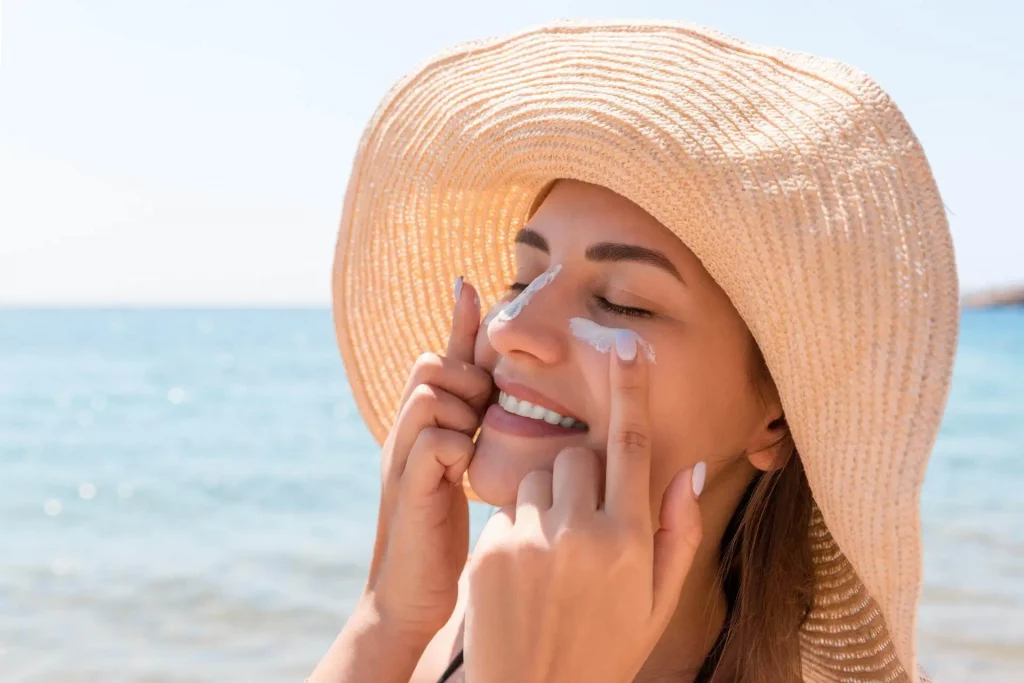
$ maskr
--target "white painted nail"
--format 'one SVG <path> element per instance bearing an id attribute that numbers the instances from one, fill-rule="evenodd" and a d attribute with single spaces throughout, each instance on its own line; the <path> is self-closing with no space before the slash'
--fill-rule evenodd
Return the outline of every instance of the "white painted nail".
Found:
<path id="1" fill-rule="evenodd" d="M 615 331 L 615 346 L 617 355 L 624 361 L 633 361 L 637 353 L 637 343 L 636 334 L 629 330 L 620 329 Z"/>
<path id="2" fill-rule="evenodd" d="M 463 284 L 463 276 L 459 275 L 455 281 L 454 288 L 454 299 L 457 303 L 462 292 Z"/>
<path id="3" fill-rule="evenodd" d="M 706 463 L 703 461 L 699 461 L 694 467 L 692 471 L 691 480 L 694 497 L 698 499 L 704 488 L 706 477 Z"/>

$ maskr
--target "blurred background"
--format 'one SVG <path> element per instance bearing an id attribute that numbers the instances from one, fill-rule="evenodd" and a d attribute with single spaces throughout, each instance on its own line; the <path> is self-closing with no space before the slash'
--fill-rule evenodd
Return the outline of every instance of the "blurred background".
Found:
<path id="1" fill-rule="evenodd" d="M 1024 281 L 1024 231 L 1019 207 L 1024 110 L 1024 50 L 1018 37 L 1024 11 L 1005 0 L 865 0 L 858 2 L 623 0 L 485 2 L 192 0 L 174 2 L 5 0 L 0 36 L 0 682 L 302 681 L 335 635 L 364 580 L 375 523 L 379 452 L 355 411 L 333 335 L 328 277 L 350 162 L 363 126 L 395 80 L 443 47 L 564 17 L 680 18 L 714 26 L 739 38 L 840 58 L 871 73 L 898 101 L 927 150 L 949 211 L 964 293 L 1000 291 L 1009 304 Z M 976 296 L 965 310 L 950 405 L 924 488 L 925 580 L 918 631 L 922 662 L 938 681 L 1024 681 L 1024 307 L 989 307 L 996 297 Z M 490 510 L 474 509 L 477 529 Z"/>

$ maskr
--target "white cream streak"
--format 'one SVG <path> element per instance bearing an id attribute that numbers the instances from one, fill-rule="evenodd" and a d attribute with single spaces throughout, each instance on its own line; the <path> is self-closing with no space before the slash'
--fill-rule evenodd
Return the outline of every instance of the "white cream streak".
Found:
<path id="1" fill-rule="evenodd" d="M 551 282 L 561 269 L 561 264 L 557 264 L 533 280 L 514 300 L 499 313 L 496 319 L 499 321 L 507 321 L 516 317 L 537 292 Z"/>
<path id="2" fill-rule="evenodd" d="M 606 327 L 586 318 L 576 317 L 569 320 L 570 331 L 576 338 L 589 344 L 598 351 L 602 353 L 609 353 L 614 347 L 616 333 L 625 328 L 616 328 Z M 655 354 L 653 346 L 633 331 L 627 330 L 636 337 L 638 347 L 640 348 L 649 362 L 655 363 Z"/>

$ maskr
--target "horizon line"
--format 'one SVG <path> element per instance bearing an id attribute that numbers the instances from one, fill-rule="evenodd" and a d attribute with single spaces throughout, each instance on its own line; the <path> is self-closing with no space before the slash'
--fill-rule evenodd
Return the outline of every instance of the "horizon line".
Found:
<path id="1" fill-rule="evenodd" d="M 209 303 L 169 302 L 133 303 L 61 303 L 0 303 L 0 312 L 13 311 L 70 311 L 74 310 L 89 311 L 167 310 L 181 311 L 190 310 L 202 311 L 229 310 L 332 310 L 332 303 L 287 303 L 219 302 Z"/>

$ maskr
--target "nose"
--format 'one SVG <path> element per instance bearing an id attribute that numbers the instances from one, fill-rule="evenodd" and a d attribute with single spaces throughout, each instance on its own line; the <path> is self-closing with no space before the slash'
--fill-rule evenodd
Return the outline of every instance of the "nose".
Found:
<path id="1" fill-rule="evenodd" d="M 559 288 L 556 280 L 534 293 L 528 302 L 519 307 L 514 300 L 502 310 L 515 312 L 511 318 L 496 311 L 486 324 L 486 331 L 491 345 L 498 354 L 521 361 L 547 365 L 554 365 L 565 359 L 568 348 L 566 336 L 568 328 L 568 303 L 564 290 Z"/>

